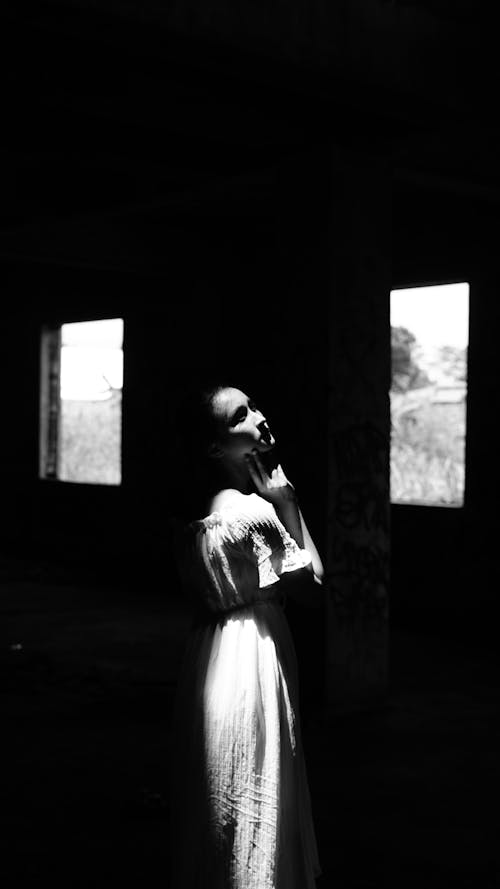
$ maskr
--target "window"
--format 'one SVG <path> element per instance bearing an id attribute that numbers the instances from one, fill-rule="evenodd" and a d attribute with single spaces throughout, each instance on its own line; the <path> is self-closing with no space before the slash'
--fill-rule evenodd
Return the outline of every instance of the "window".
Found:
<path id="1" fill-rule="evenodd" d="M 392 348 L 391 421 L 391 502 L 396 503 L 463 507 L 465 484 L 465 460 L 469 287 L 467 282 L 393 290 L 391 294 L 391 344 Z"/>
<path id="2" fill-rule="evenodd" d="M 123 365 L 123 319 L 110 319 L 63 324 L 58 326 L 43 326 L 41 342 L 40 440 L 40 478 L 71 482 L 116 485 L 121 484 L 121 444 Z"/>

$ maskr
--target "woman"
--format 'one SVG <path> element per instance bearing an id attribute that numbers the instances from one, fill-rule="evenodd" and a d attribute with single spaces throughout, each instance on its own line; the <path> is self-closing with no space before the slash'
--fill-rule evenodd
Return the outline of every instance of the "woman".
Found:
<path id="1" fill-rule="evenodd" d="M 195 492 L 206 498 L 184 533 L 177 534 L 176 546 L 181 579 L 197 605 L 198 619 L 190 637 L 180 675 L 175 721 L 174 790 L 172 813 L 173 889 L 314 889 L 316 876 L 320 874 L 298 719 L 298 684 L 293 643 L 282 607 L 286 594 L 316 596 L 324 574 L 321 560 L 303 519 L 294 489 L 280 465 L 268 471 L 265 464 L 276 443 L 265 418 L 245 392 L 231 386 L 215 385 L 187 404 L 183 422 Z"/>

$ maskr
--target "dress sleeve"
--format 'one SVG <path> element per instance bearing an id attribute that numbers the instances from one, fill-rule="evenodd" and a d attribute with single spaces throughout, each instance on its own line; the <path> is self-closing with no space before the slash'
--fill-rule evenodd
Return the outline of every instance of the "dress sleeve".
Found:
<path id="1" fill-rule="evenodd" d="M 311 563 L 311 557 L 308 551 L 300 548 L 296 542 L 284 528 L 274 535 L 265 535 L 257 530 L 253 532 L 253 548 L 258 570 L 259 587 L 264 588 L 277 582 L 282 574 L 306 567 Z"/>
<path id="2" fill-rule="evenodd" d="M 300 548 L 296 542 L 286 530 L 283 536 L 285 549 L 283 565 L 283 573 L 306 567 L 311 564 L 312 558 L 308 550 Z"/>
<path id="3" fill-rule="evenodd" d="M 273 507 L 261 498 L 252 495 L 238 497 L 220 513 L 216 512 L 193 524 L 196 532 L 197 553 L 196 566 L 199 576 L 199 588 L 206 605 L 212 610 L 226 610 L 255 600 L 256 591 L 276 584 L 282 575 L 305 567 L 311 562 L 310 554 L 298 546 L 279 519 Z"/>

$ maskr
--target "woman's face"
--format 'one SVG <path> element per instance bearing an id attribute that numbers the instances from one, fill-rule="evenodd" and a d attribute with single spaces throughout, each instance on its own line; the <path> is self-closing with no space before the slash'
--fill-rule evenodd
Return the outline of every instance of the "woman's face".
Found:
<path id="1" fill-rule="evenodd" d="M 228 387 L 219 391 L 213 401 L 214 415 L 219 425 L 220 430 L 216 444 L 222 456 L 238 461 L 242 459 L 254 449 L 261 453 L 271 450 L 276 442 L 270 431 L 265 417 L 258 409 L 253 400 L 240 390 L 232 387 Z"/>

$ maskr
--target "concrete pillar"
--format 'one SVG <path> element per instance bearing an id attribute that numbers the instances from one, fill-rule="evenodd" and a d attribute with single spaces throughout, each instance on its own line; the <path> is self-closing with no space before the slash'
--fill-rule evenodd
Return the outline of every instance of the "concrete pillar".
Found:
<path id="1" fill-rule="evenodd" d="M 388 603 L 390 539 L 389 451 L 390 447 L 390 288 L 391 284 L 390 219 L 391 194 L 389 174 L 379 160 L 353 162 L 350 154 L 348 163 L 337 158 L 333 180 L 331 243 L 332 271 L 329 304 L 329 374 L 328 447 L 329 475 L 327 561 L 327 629 L 326 688 L 327 704 L 336 707 L 365 706 L 383 697 L 388 680 Z"/>

